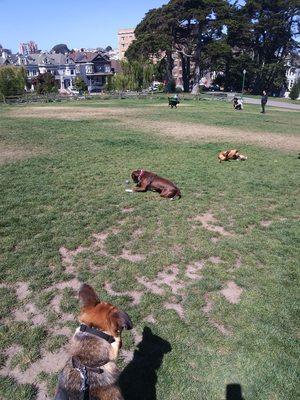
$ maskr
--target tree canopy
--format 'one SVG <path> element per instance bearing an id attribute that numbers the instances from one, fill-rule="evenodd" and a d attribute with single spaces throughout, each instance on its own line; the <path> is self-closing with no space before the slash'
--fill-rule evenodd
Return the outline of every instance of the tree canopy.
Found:
<path id="1" fill-rule="evenodd" d="M 54 46 L 51 51 L 52 51 L 56 53 L 60 53 L 62 54 L 69 53 L 70 51 L 67 45 L 65 44 L 58 44 Z"/>
<path id="2" fill-rule="evenodd" d="M 255 93 L 259 93 L 264 89 L 273 92 L 279 91 L 285 82 L 286 57 L 298 47 L 295 37 L 300 32 L 299 0 L 246 0 L 243 6 L 238 1 L 222 0 L 171 0 L 166 5 L 149 11 L 135 29 L 136 40 L 132 43 L 126 53 L 127 60 L 147 60 L 151 59 L 164 65 L 164 74 L 167 81 L 171 81 L 175 55 L 180 58 L 181 62 L 184 89 L 188 91 L 191 81 L 195 85 L 199 84 L 201 78 L 206 71 L 216 71 L 222 73 L 224 84 L 227 89 L 241 90 L 243 70 L 246 69 L 246 87 Z"/>

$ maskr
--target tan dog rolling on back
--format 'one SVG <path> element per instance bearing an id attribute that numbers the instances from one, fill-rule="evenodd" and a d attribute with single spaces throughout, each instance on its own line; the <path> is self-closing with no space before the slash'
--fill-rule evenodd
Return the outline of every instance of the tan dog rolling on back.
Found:
<path id="1" fill-rule="evenodd" d="M 120 372 L 115 363 L 121 344 L 121 334 L 123 329 L 132 329 L 132 322 L 127 314 L 111 304 L 100 301 L 93 288 L 87 284 L 83 284 L 79 290 L 79 298 L 82 304 L 79 316 L 80 327 L 76 331 L 70 342 L 69 350 L 70 357 L 60 375 L 55 400 L 81 400 L 85 399 L 98 400 L 124 400 L 118 385 L 118 380 Z"/>
<path id="2" fill-rule="evenodd" d="M 219 162 L 231 160 L 239 160 L 243 161 L 247 160 L 247 157 L 239 153 L 239 151 L 235 149 L 231 150 L 223 151 L 221 151 L 218 156 Z"/>
<path id="3" fill-rule="evenodd" d="M 179 188 L 173 183 L 167 179 L 161 177 L 149 171 L 141 170 L 143 169 L 139 169 L 132 172 L 131 176 L 136 185 L 133 189 L 134 192 L 145 192 L 149 190 L 155 191 L 160 193 L 160 197 L 169 198 L 173 201 L 176 197 L 181 198 L 181 193 Z"/>

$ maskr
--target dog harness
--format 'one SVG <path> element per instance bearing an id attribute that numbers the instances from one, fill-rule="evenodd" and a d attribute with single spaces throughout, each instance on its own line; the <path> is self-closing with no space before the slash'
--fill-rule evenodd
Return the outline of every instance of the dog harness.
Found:
<path id="1" fill-rule="evenodd" d="M 106 364 L 106 362 L 97 367 L 93 367 L 87 366 L 81 363 L 80 359 L 77 357 L 72 357 L 72 367 L 79 372 L 81 379 L 81 383 L 80 392 L 83 392 L 83 400 L 90 400 L 89 387 L 90 386 L 89 382 L 88 371 L 100 374 L 104 372 L 100 367 Z M 113 336 L 109 335 L 97 328 L 89 327 L 85 324 L 81 324 L 79 328 L 80 332 L 92 334 L 105 340 L 111 344 L 116 341 Z"/>

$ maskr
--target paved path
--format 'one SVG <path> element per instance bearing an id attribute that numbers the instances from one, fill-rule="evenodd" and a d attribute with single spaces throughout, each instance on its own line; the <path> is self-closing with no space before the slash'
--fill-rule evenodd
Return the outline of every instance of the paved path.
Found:
<path id="1" fill-rule="evenodd" d="M 267 103 L 267 107 L 269 106 L 273 106 L 283 108 L 291 109 L 300 111 L 300 104 L 287 103 L 279 101 L 273 100 L 269 98 Z M 259 105 L 261 104 L 260 99 L 257 99 L 248 97 L 244 97 L 244 102 L 250 104 L 255 104 Z"/>

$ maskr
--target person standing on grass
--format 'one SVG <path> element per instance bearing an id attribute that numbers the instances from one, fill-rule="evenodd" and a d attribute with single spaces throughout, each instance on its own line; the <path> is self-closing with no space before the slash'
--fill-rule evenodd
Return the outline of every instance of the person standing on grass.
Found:
<path id="1" fill-rule="evenodd" d="M 268 100 L 268 97 L 266 92 L 265 89 L 262 93 L 261 101 L 261 105 L 262 109 L 261 113 L 265 113 L 265 106 Z"/>

